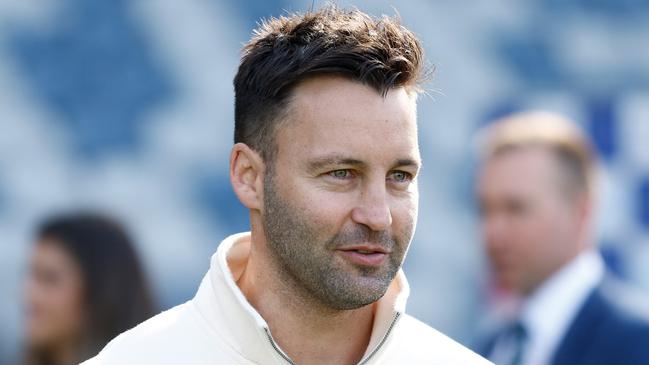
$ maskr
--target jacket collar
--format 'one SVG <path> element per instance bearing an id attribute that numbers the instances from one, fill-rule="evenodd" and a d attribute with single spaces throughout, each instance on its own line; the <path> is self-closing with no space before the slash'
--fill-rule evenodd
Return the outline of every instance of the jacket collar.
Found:
<path id="1" fill-rule="evenodd" d="M 267 364 L 270 358 L 275 358 L 278 364 L 286 364 L 279 351 L 275 350 L 269 337 L 270 331 L 266 322 L 247 300 L 236 284 L 236 280 L 245 268 L 250 248 L 250 232 L 244 232 L 227 237 L 221 244 L 211 259 L 210 269 L 203 279 L 193 302 L 195 306 L 211 330 L 215 332 L 235 350 L 250 361 Z M 364 358 L 376 350 L 378 346 L 387 347 L 391 336 L 384 340 L 395 319 L 405 311 L 406 303 L 409 293 L 409 286 L 402 270 L 400 270 L 382 298 L 373 304 L 375 312 L 372 334 Z"/>

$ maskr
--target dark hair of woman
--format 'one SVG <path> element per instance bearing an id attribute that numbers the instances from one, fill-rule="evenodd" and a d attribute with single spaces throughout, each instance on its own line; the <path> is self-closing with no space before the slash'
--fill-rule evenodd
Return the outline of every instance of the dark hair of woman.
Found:
<path id="1" fill-rule="evenodd" d="M 110 218 L 94 213 L 74 213 L 54 216 L 47 220 L 37 229 L 31 277 L 36 289 L 32 289 L 32 297 L 41 297 L 40 307 L 46 307 L 49 299 L 43 300 L 45 289 L 38 276 L 48 269 L 38 269 L 38 259 L 39 251 L 48 250 L 56 255 L 65 256 L 69 266 L 73 266 L 79 283 L 79 324 L 72 341 L 67 341 L 67 353 L 72 355 L 65 358 L 76 364 L 96 354 L 113 338 L 122 332 L 131 328 L 154 314 L 154 306 L 151 292 L 131 239 L 120 224 Z M 30 341 L 28 332 L 24 361 L 24 365 L 66 365 L 56 353 L 56 346 L 60 346 L 56 333 L 50 325 L 49 336 L 41 336 L 41 341 Z M 48 308 L 39 308 L 36 299 L 31 302 L 32 321 L 37 323 L 34 327 L 38 326 L 38 311 L 47 312 Z"/>

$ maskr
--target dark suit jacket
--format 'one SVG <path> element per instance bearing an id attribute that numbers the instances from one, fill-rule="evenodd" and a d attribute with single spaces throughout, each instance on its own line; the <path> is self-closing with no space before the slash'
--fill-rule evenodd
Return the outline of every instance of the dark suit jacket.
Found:
<path id="1" fill-rule="evenodd" d="M 622 293 L 616 284 L 607 283 L 599 286 L 591 292 L 566 332 L 551 360 L 550 365 L 649 365 L 649 317 L 628 305 L 628 295 Z M 488 355 L 493 347 L 495 338 L 477 345 L 476 351 L 484 356 Z M 644 312 L 649 312 L 648 306 Z"/>
<path id="2" fill-rule="evenodd" d="M 643 313 L 635 310 L 624 301 L 628 296 L 614 284 L 603 284 L 594 290 L 587 299 L 570 326 L 553 357 L 551 365 L 576 365 L 580 364 L 599 365 L 649 365 L 649 321 Z"/>

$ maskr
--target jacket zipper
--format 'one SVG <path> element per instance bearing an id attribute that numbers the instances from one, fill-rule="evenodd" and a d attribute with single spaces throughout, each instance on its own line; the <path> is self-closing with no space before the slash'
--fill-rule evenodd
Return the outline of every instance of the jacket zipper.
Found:
<path id="1" fill-rule="evenodd" d="M 401 314 L 402 313 L 397 312 L 394 317 L 388 329 L 383 337 L 379 343 L 365 359 L 361 360 L 357 365 L 363 365 L 367 364 L 370 359 L 379 351 L 386 341 L 394 327 Z M 272 337 L 269 328 L 265 327 L 264 329 L 268 339 L 271 345 L 276 352 L 287 362 L 291 365 L 298 365 L 288 357 L 278 346 Z"/>
<path id="2" fill-rule="evenodd" d="M 387 340 L 388 337 L 395 326 L 401 314 L 402 313 L 398 312 L 395 315 L 393 320 L 389 327 L 384 336 L 376 347 L 372 351 L 368 356 L 368 357 L 363 360 L 360 361 L 358 365 L 363 365 L 368 363 L 371 359 L 381 348 Z"/>
<path id="3" fill-rule="evenodd" d="M 278 346 L 272 337 L 272 336 L 269 329 L 270 328 L 264 327 L 265 332 L 270 343 L 274 350 L 287 362 L 291 365 L 298 365 L 290 359 Z"/>

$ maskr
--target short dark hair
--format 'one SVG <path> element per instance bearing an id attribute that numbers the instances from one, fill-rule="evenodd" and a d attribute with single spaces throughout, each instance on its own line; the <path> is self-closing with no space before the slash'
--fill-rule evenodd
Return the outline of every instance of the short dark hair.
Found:
<path id="1" fill-rule="evenodd" d="M 82 275 L 84 304 L 87 311 L 82 343 L 78 344 L 78 362 L 97 353 L 112 339 L 122 332 L 131 328 L 155 314 L 155 306 L 147 280 L 131 239 L 121 224 L 109 217 L 95 212 L 69 212 L 52 216 L 41 223 L 36 232 L 36 242 L 57 245 L 70 255 L 79 266 Z M 27 355 L 28 363 L 41 363 L 42 355 L 35 349 L 31 349 L 32 353 Z"/>
<path id="2" fill-rule="evenodd" d="M 260 154 L 266 163 L 272 162 L 276 148 L 274 138 L 276 126 L 285 114 L 290 100 L 290 93 L 299 82 L 316 75 L 333 75 L 342 76 L 369 86 L 384 96 L 391 88 L 406 87 L 413 91 L 418 91 L 422 76 L 423 50 L 419 41 L 413 33 L 401 25 L 398 17 L 373 18 L 356 9 L 344 10 L 330 4 L 322 9 L 304 14 L 293 14 L 263 21 L 254 32 L 254 36 L 244 47 L 238 71 L 234 79 L 235 99 L 235 143 L 243 142 Z"/>

